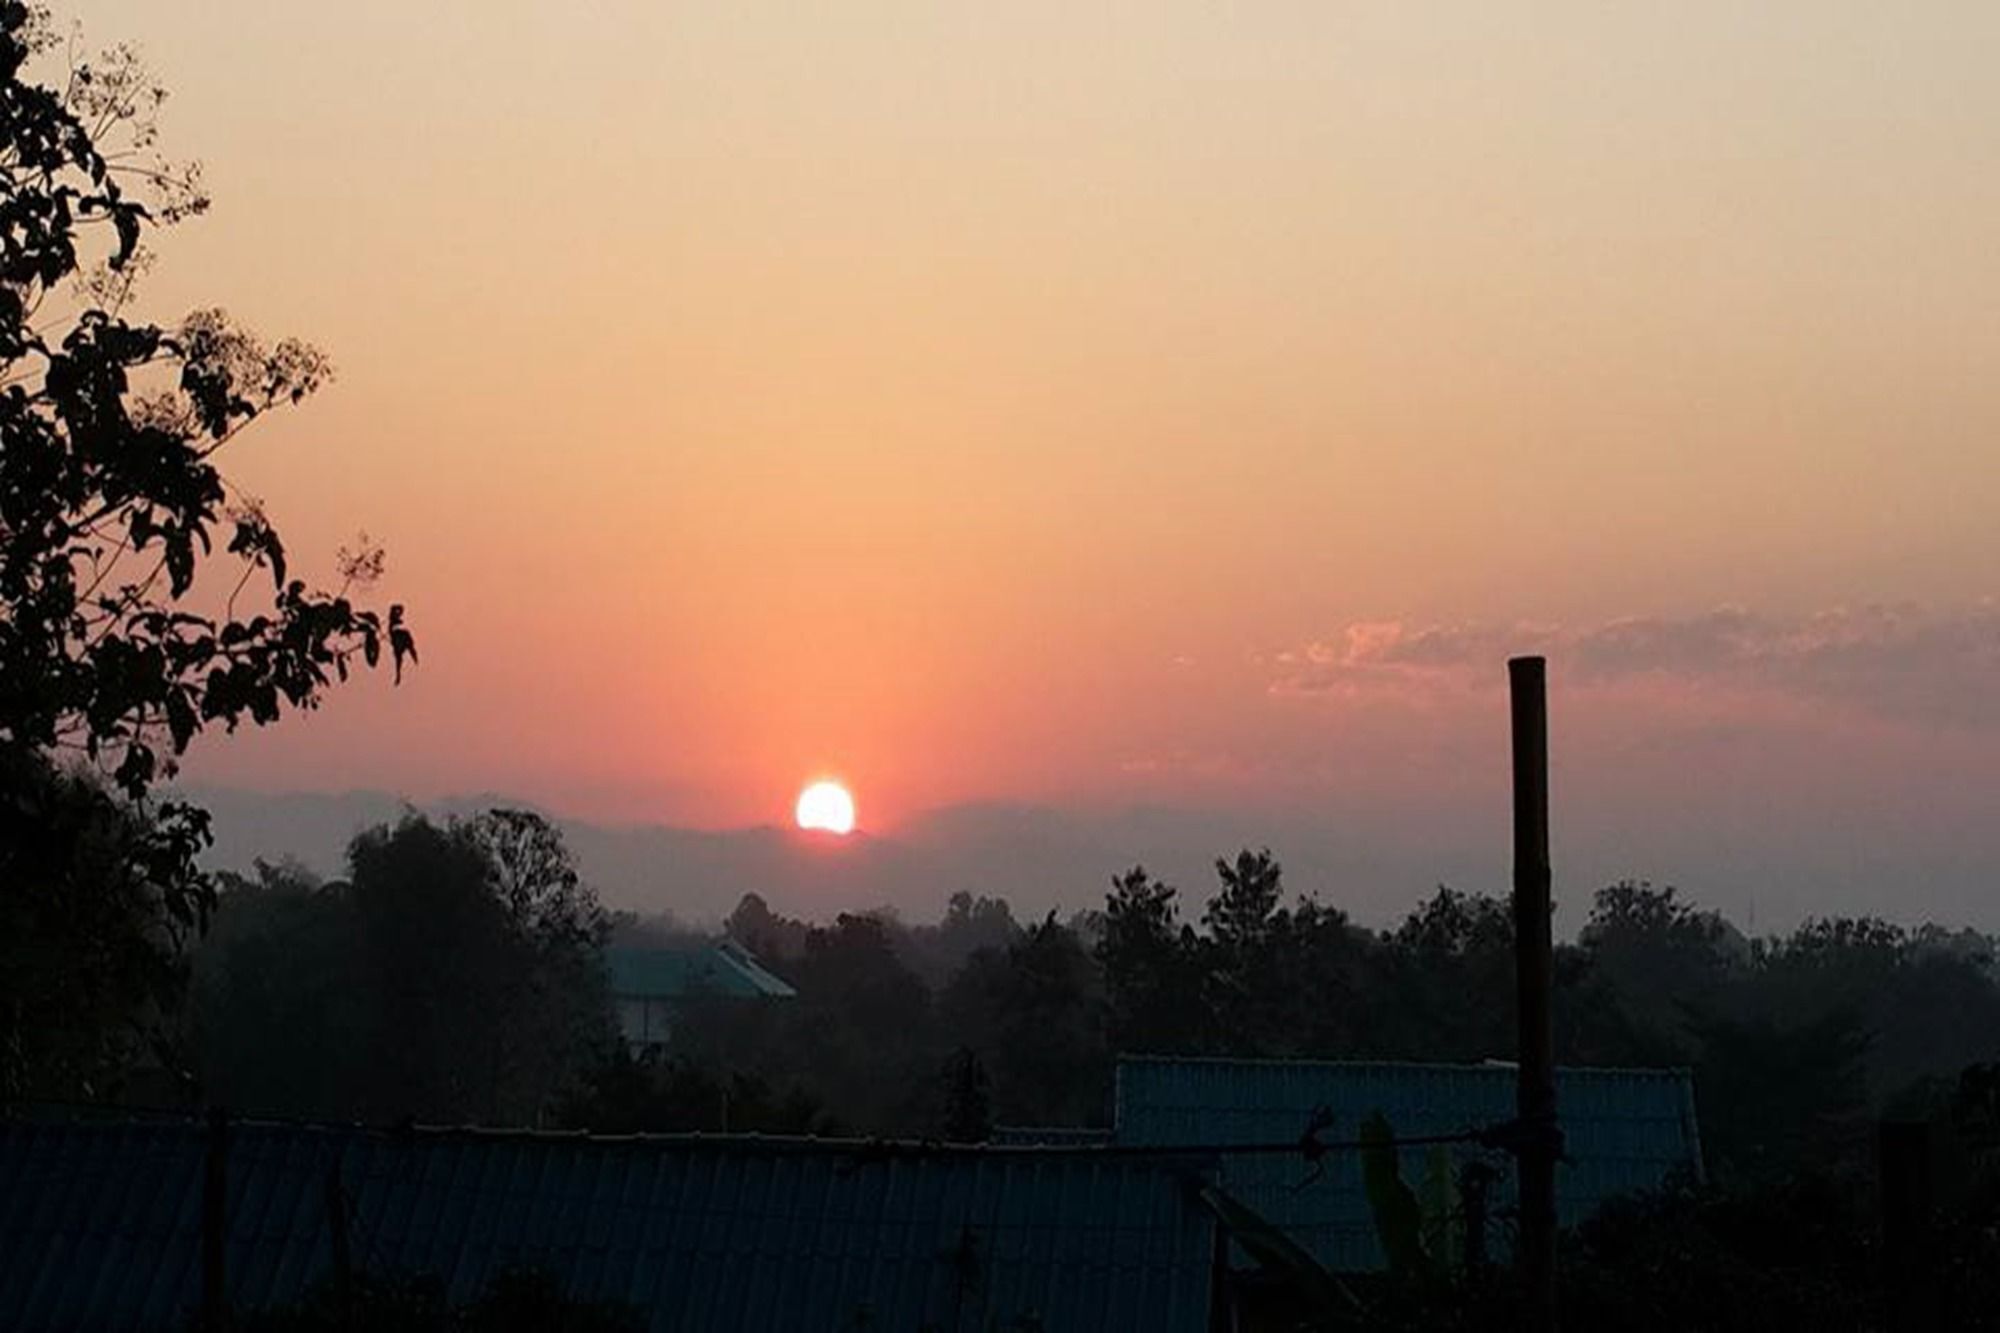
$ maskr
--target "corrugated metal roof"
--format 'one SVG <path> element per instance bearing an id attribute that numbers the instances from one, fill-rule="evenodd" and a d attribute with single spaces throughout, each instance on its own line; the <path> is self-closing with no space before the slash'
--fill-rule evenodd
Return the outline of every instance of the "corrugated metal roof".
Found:
<path id="1" fill-rule="evenodd" d="M 701 993 L 737 998 L 792 998 L 796 993 L 793 987 L 764 968 L 748 951 L 732 940 L 680 948 L 612 946 L 606 954 L 612 994 L 637 999 L 675 999 Z"/>
<path id="2" fill-rule="evenodd" d="M 1115 1138 L 1121 1145 L 1282 1144 L 1299 1139 L 1317 1107 L 1328 1107 L 1334 1118 L 1324 1140 L 1353 1140 L 1363 1119 L 1379 1109 L 1399 1137 L 1450 1134 L 1502 1123 L 1515 1115 L 1515 1072 L 1513 1066 L 1121 1057 L 1117 1067 Z M 1691 1078 L 1687 1071 L 1566 1069 L 1558 1070 L 1558 1105 L 1568 1157 L 1557 1169 L 1558 1209 L 1565 1226 L 1580 1221 L 1611 1196 L 1661 1186 L 1674 1171 L 1701 1171 Z M 1373 1270 L 1383 1263 L 1355 1152 L 1335 1152 L 1323 1158 L 1316 1176 L 1299 1156 L 1232 1154 L 1222 1159 L 1222 1182 L 1242 1201 L 1304 1245 L 1324 1264 L 1343 1271 Z M 1472 1144 L 1446 1148 L 1454 1169 L 1472 1159 L 1486 1160 L 1501 1170 L 1489 1200 L 1496 1213 L 1513 1205 L 1512 1159 Z M 1401 1154 L 1403 1179 L 1418 1189 L 1433 1149 L 1408 1147 Z"/>
<path id="3" fill-rule="evenodd" d="M 994 1125 L 991 1131 L 990 1142 L 997 1145 L 1089 1147 L 1109 1145 L 1113 1140 L 1113 1132 L 1110 1128 L 1073 1126 L 1024 1126 Z"/>
<path id="4" fill-rule="evenodd" d="M 353 1263 L 366 1272 L 434 1273 L 456 1301 L 474 1297 L 498 1270 L 525 1265 L 552 1273 L 573 1297 L 633 1305 L 656 1331 L 1004 1328 L 1030 1317 L 1045 1330 L 1205 1330 L 1209 1321 L 1214 1224 L 1191 1200 L 1186 1166 L 1062 1149 L 939 1149 L 813 1140 L 677 1137 L 606 1138 L 451 1130 L 391 1131 L 246 1124 L 229 1127 L 227 1288 L 238 1309 L 289 1303 L 332 1270 L 327 1181 L 337 1177 L 347 1203 Z M 0 1327 L 12 1330 L 180 1328 L 198 1303 L 205 1126 L 182 1123 L 59 1124 L 0 1123 Z"/>

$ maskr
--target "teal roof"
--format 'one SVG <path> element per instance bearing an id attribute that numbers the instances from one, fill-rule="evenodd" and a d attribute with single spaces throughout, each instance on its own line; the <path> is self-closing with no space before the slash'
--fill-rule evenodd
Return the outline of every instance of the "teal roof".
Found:
<path id="1" fill-rule="evenodd" d="M 701 993 L 737 998 L 789 998 L 796 993 L 790 985 L 764 968 L 745 948 L 731 940 L 680 947 L 611 947 L 606 952 L 612 994 L 623 998 L 678 999 Z"/>
<path id="2" fill-rule="evenodd" d="M 1116 1072 L 1115 1138 L 1126 1145 L 1287 1144 L 1298 1140 L 1318 1107 L 1329 1109 L 1334 1123 L 1320 1136 L 1328 1141 L 1354 1140 L 1362 1120 L 1379 1109 L 1399 1137 L 1451 1134 L 1509 1121 L 1515 1115 L 1515 1068 L 1503 1063 L 1473 1065 L 1121 1057 Z M 1614 1070 L 1566 1068 L 1558 1070 L 1558 1109 L 1566 1141 L 1566 1160 L 1558 1166 L 1558 1210 L 1564 1225 L 1577 1223 L 1612 1196 L 1660 1187 L 1674 1172 L 1701 1172 L 1691 1077 L 1686 1070 Z M 1337 1271 L 1366 1271 L 1383 1264 L 1355 1153 L 1334 1151 L 1322 1159 L 1317 1177 L 1301 1157 L 1279 1154 L 1225 1154 L 1221 1181 L 1230 1192 Z M 1513 1205 L 1515 1183 L 1511 1157 L 1473 1144 L 1447 1147 L 1454 1169 L 1477 1158 L 1500 1171 L 1489 1199 L 1493 1216 Z M 1402 1151 L 1402 1177 L 1415 1190 L 1423 1180 L 1431 1148 L 1409 1148 Z"/>
<path id="3" fill-rule="evenodd" d="M 385 1131 L 244 1123 L 228 1129 L 226 1283 L 234 1308 L 289 1304 L 332 1271 L 327 1181 L 337 1179 L 346 1204 L 353 1262 L 366 1273 L 434 1274 L 455 1301 L 474 1297 L 500 1268 L 522 1265 L 546 1270 L 574 1298 L 629 1305 L 656 1331 L 1037 1327 L 1053 1333 L 1143 1329 L 1200 1333 L 1209 1326 L 1215 1230 L 1179 1165 L 1065 1149 L 954 1149 L 860 1142 L 686 1136 L 617 1138 L 458 1130 Z M 205 1125 L 0 1123 L 0 1327 L 13 1331 L 180 1329 L 198 1304 Z"/>

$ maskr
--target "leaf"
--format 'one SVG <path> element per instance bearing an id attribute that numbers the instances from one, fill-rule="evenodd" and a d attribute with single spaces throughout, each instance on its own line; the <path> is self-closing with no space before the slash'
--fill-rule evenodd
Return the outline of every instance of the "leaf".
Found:
<path id="1" fill-rule="evenodd" d="M 1451 1152 L 1444 1144 L 1431 1145 L 1426 1157 L 1421 1199 L 1422 1237 L 1425 1250 L 1433 1264 L 1449 1271 L 1458 1266 L 1461 1251 L 1457 1209 L 1456 1177 Z"/>
<path id="2" fill-rule="evenodd" d="M 170 733 L 177 753 L 184 751 L 199 727 L 199 720 L 186 688 L 172 690 L 168 695 L 165 706 Z"/>
<path id="3" fill-rule="evenodd" d="M 1360 1125 L 1361 1161 L 1364 1185 L 1379 1240 L 1392 1272 L 1402 1277 L 1421 1276 L 1430 1267 L 1422 1243 L 1422 1211 L 1416 1197 L 1401 1178 L 1399 1157 L 1390 1123 L 1380 1111 L 1372 1112 Z"/>
<path id="4" fill-rule="evenodd" d="M 413 665 L 419 661 L 413 637 L 403 624 L 404 609 L 402 604 L 393 604 L 390 609 L 388 624 L 389 641 L 395 668 L 395 681 L 400 684 L 405 658 Z"/>

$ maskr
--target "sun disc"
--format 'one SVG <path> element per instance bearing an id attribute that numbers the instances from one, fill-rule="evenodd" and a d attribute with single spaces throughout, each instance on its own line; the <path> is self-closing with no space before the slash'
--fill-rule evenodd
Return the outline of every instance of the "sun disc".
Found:
<path id="1" fill-rule="evenodd" d="M 798 796 L 795 813 L 798 828 L 842 835 L 850 833 L 855 826 L 855 806 L 851 794 L 838 783 L 824 780 L 811 783 Z"/>

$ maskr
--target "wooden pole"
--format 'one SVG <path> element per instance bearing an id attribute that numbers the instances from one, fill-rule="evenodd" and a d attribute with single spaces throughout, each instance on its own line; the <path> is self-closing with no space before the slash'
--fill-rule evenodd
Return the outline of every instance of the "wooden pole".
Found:
<path id="1" fill-rule="evenodd" d="M 1561 1151 L 1553 1054 L 1551 876 L 1549 853 L 1546 664 L 1542 657 L 1519 657 L 1509 660 L 1513 755 L 1514 851 L 1513 923 L 1515 936 L 1518 1061 L 1517 1083 L 1519 1248 L 1517 1264 L 1523 1292 L 1527 1329 L 1555 1329 L 1555 1166 Z"/>

